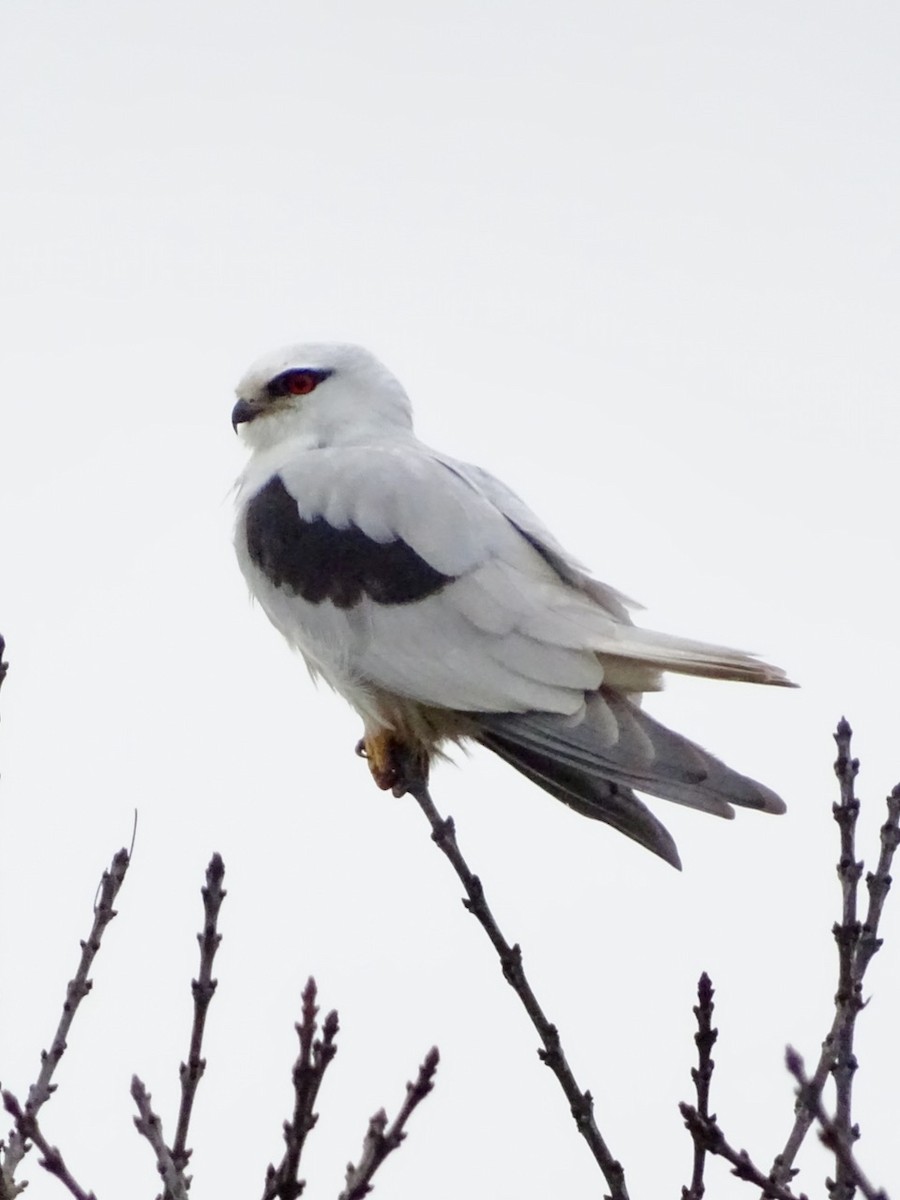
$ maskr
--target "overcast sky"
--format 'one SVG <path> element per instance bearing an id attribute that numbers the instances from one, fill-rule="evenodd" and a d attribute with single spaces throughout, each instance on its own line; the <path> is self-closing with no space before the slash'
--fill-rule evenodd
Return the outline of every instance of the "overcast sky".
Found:
<path id="1" fill-rule="evenodd" d="M 194 1122 L 193 1197 L 256 1196 L 281 1143 L 301 986 L 311 972 L 344 1026 L 304 1168 L 310 1198 L 335 1196 L 374 1109 L 396 1110 L 423 1054 L 435 1042 L 443 1054 L 436 1090 L 412 1119 L 409 1140 L 379 1174 L 376 1194 L 393 1200 L 599 1196 L 603 1186 L 521 1014 L 416 806 L 378 794 L 353 751 L 359 722 L 340 700 L 315 688 L 248 597 L 232 556 L 229 487 L 243 460 L 229 423 L 234 384 L 252 359 L 283 342 L 334 339 L 364 342 L 409 388 L 422 437 L 507 479 L 599 577 L 643 602 L 645 624 L 753 649 L 788 669 L 802 691 L 676 680 L 648 709 L 783 794 L 785 818 L 743 813 L 731 824 L 654 801 L 682 851 L 681 876 L 608 828 L 581 820 L 482 751 L 436 771 L 432 786 L 529 970 L 635 1196 L 678 1195 L 692 1157 L 675 1105 L 691 1095 L 693 988 L 703 968 L 715 978 L 720 1032 L 713 1103 L 729 1136 L 768 1166 L 790 1128 L 793 1098 L 781 1055 L 789 1040 L 812 1060 L 830 1021 L 837 895 L 832 728 L 844 712 L 858 731 L 865 857 L 872 861 L 884 795 L 897 780 L 898 234 L 900 230 L 900 8 L 872 3 L 357 2 L 4 0 L 0 13 L 2 399 L 0 621 L 12 667 L 1 695 L 0 1080 L 23 1095 L 51 1038 L 101 871 L 140 815 L 134 860 L 43 1122 L 81 1182 L 101 1198 L 155 1194 L 152 1156 L 131 1128 L 130 1074 L 144 1077 L 171 1138 L 188 1032 L 203 870 L 213 849 L 225 856 L 227 890 L 204 1080 Z M 900 997 L 900 922 L 890 910 L 859 1030 L 859 1155 L 877 1182 L 897 1188 L 896 1014 Z M 826 1159 L 811 1150 L 801 1186 L 820 1196 Z M 748 1193 L 714 1163 L 709 1184 L 720 1198 Z M 31 1200 L 62 1194 L 30 1161 Z"/>

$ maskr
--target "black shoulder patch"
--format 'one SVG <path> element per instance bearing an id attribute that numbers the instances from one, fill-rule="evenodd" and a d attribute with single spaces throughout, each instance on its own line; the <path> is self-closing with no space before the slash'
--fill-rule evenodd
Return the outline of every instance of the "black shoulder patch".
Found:
<path id="1" fill-rule="evenodd" d="M 351 608 L 365 595 L 382 605 L 398 605 L 420 600 L 440 590 L 454 579 L 434 569 L 406 543 L 399 538 L 385 543 L 374 541 L 355 525 L 337 529 L 320 516 L 309 522 L 300 517 L 296 503 L 277 474 L 249 502 L 246 515 L 246 535 L 250 558 L 272 583 L 316 605 L 329 598 L 338 608 Z"/>

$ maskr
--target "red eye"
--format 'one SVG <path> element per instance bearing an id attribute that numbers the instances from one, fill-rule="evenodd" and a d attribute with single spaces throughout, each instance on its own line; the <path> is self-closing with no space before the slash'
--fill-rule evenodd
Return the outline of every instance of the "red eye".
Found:
<path id="1" fill-rule="evenodd" d="M 267 387 L 270 397 L 280 397 L 289 395 L 298 396 L 311 393 L 330 372 L 312 369 L 292 369 L 284 372 L 270 381 Z"/>
<path id="2" fill-rule="evenodd" d="M 287 392 L 293 395 L 301 395 L 310 393 L 317 385 L 319 381 L 312 373 L 305 371 L 294 371 L 288 373 L 285 377 L 285 388 Z"/>

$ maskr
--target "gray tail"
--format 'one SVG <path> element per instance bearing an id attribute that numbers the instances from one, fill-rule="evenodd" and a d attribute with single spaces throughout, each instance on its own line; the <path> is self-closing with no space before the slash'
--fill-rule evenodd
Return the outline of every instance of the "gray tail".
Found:
<path id="1" fill-rule="evenodd" d="M 586 711 L 579 721 L 551 713 L 479 714 L 478 740 L 542 788 L 582 814 L 607 823 L 677 867 L 681 867 L 675 843 L 664 827 L 634 794 L 635 789 L 726 818 L 734 817 L 733 804 L 777 814 L 786 809 L 780 798 L 768 788 L 736 772 L 692 742 L 656 722 L 620 693 L 603 687 L 586 698 Z"/>

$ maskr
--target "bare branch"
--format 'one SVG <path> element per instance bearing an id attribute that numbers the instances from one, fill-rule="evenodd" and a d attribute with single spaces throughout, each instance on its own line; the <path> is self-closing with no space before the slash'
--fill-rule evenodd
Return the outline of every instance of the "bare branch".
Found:
<path id="1" fill-rule="evenodd" d="M 480 879 L 472 873 L 458 847 L 452 818 L 443 819 L 432 801 L 425 779 L 409 764 L 410 773 L 394 790 L 395 794 L 410 793 L 416 800 L 432 827 L 432 838 L 452 864 L 466 892 L 465 906 L 478 920 L 498 953 L 504 976 L 519 998 L 544 1045 L 538 1052 L 541 1059 L 554 1073 L 568 1100 L 577 1128 L 585 1139 L 611 1190 L 611 1200 L 628 1200 L 623 1168 L 611 1153 L 596 1124 L 593 1114 L 593 1098 L 590 1092 L 580 1089 L 563 1052 L 557 1028 L 546 1017 L 525 975 L 520 946 L 509 944 L 501 932 L 485 898 Z"/>
<path id="2" fill-rule="evenodd" d="M 833 1044 L 834 1058 L 831 1068 L 835 1080 L 837 1099 L 836 1124 L 847 1139 L 852 1138 L 852 1086 L 857 1064 L 854 1052 L 855 1020 L 862 1007 L 861 984 L 854 971 L 854 962 L 862 929 L 857 914 L 857 892 L 864 864 L 856 859 L 855 835 L 860 803 L 853 791 L 859 765 L 858 760 L 850 758 L 851 729 L 846 720 L 841 720 L 835 737 L 839 751 L 835 769 L 840 785 L 840 802 L 832 808 L 840 831 L 841 849 L 838 870 L 842 893 L 842 921 L 833 928 L 839 959 L 838 987 L 835 1004 L 842 1016 L 838 1023 Z M 836 1190 L 831 1200 L 852 1200 L 854 1189 L 838 1162 Z"/>
<path id="3" fill-rule="evenodd" d="M 786 1055 L 786 1066 L 798 1084 L 797 1090 L 798 1102 L 808 1109 L 820 1128 L 819 1136 L 824 1145 L 833 1152 L 840 1167 L 843 1179 L 838 1181 L 828 1181 L 829 1195 L 839 1195 L 838 1188 L 844 1188 L 847 1194 L 852 1196 L 857 1188 L 861 1191 L 866 1200 L 888 1200 L 887 1193 L 871 1184 L 856 1160 L 852 1148 L 852 1141 L 834 1119 L 828 1117 L 821 1102 L 821 1089 L 815 1089 L 811 1080 L 806 1076 L 803 1058 L 789 1046 Z"/>
<path id="4" fill-rule="evenodd" d="M 197 980 L 192 981 L 194 1012 L 188 1060 L 181 1063 L 179 1073 L 182 1092 L 175 1137 L 171 1153 L 176 1168 L 183 1173 L 187 1166 L 192 1152 L 186 1145 L 192 1111 L 199 1082 L 205 1073 L 206 1061 L 201 1055 L 202 1042 L 208 1009 L 218 983 L 212 977 L 213 962 L 222 937 L 217 931 L 218 914 L 226 892 L 222 886 L 224 875 L 224 864 L 220 854 L 214 853 L 206 871 L 206 884 L 202 889 L 205 921 L 203 931 L 197 935 L 200 951 L 200 966 Z"/>
<path id="5" fill-rule="evenodd" d="M 871 958 L 881 948 L 882 942 L 877 935 L 884 904 L 891 885 L 891 868 L 893 857 L 900 843 L 900 783 L 886 799 L 887 817 L 880 831 L 880 855 L 875 871 L 867 874 L 866 881 L 869 899 L 866 915 L 863 923 L 854 967 L 856 976 L 861 984 Z"/>
<path id="6" fill-rule="evenodd" d="M 766 1176 L 753 1162 L 746 1150 L 735 1150 L 726 1139 L 715 1116 L 703 1116 L 691 1105 L 680 1103 L 679 1108 L 686 1125 L 695 1143 L 702 1143 L 708 1153 L 722 1157 L 732 1165 L 732 1173 L 740 1179 L 752 1184 L 761 1190 L 762 1200 L 807 1200 L 806 1195 L 794 1193 L 787 1185 L 776 1181 L 770 1176 Z"/>
<path id="7" fill-rule="evenodd" d="M 839 971 L 833 1023 L 823 1042 L 820 1057 L 808 1083 L 810 1100 L 815 1096 L 819 1100 L 830 1073 L 834 1074 L 837 1092 L 836 1123 L 850 1142 L 857 1136 L 852 1118 L 852 1083 L 857 1064 L 853 1048 L 856 1019 L 863 1006 L 862 993 L 864 978 L 870 961 L 880 947 L 878 928 L 890 881 L 890 867 L 900 839 L 900 784 L 887 799 L 888 817 L 881 831 L 881 851 L 876 871 L 867 876 L 869 900 L 865 921 L 860 924 L 857 911 L 858 883 L 862 873 L 862 864 L 856 860 L 855 833 L 859 804 L 853 787 L 860 763 L 850 755 L 852 731 L 846 719 L 841 718 L 835 735 L 838 751 L 834 769 L 840 784 L 840 801 L 832 809 L 840 830 L 841 852 L 837 869 L 842 891 L 842 917 L 832 929 L 838 949 Z M 813 1122 L 814 1104 L 797 1101 L 793 1127 L 783 1150 L 774 1160 L 771 1177 L 785 1184 L 792 1177 L 795 1158 Z M 843 1168 L 838 1160 L 835 1200 L 852 1196 L 852 1180 L 843 1180 Z"/>
<path id="8" fill-rule="evenodd" d="M 15 1121 L 15 1127 L 24 1142 L 32 1142 L 38 1149 L 42 1156 L 39 1160 L 39 1164 L 62 1183 L 76 1200 L 96 1200 L 94 1193 L 85 1191 L 76 1181 L 67 1166 L 59 1150 L 49 1144 L 45 1138 L 35 1115 L 22 1108 L 14 1095 L 7 1091 L 3 1091 L 4 1105 Z M 26 1184 L 16 1185 L 12 1196 L 25 1189 Z"/>
<path id="9" fill-rule="evenodd" d="M 164 1200 L 187 1200 L 188 1186 L 183 1173 L 175 1164 L 171 1152 L 165 1142 L 160 1119 L 151 1107 L 151 1097 L 142 1081 L 135 1074 L 132 1078 L 130 1091 L 138 1110 L 138 1116 L 134 1118 L 134 1123 L 139 1133 L 147 1139 L 154 1153 L 158 1173 L 163 1181 L 164 1189 Z"/>
<path id="10" fill-rule="evenodd" d="M 298 1178 L 300 1161 L 306 1138 L 319 1119 L 313 1109 L 324 1074 L 337 1051 L 335 1040 L 339 1027 L 337 1011 L 328 1012 L 322 1026 L 322 1038 L 316 1038 L 318 1009 L 316 1005 L 317 985 L 311 976 L 304 989 L 301 1022 L 294 1026 L 301 1046 L 293 1068 L 294 1109 L 291 1121 L 283 1124 L 285 1152 L 277 1168 L 270 1164 L 267 1169 L 262 1200 L 294 1200 L 302 1194 L 306 1183 Z"/>
<path id="11" fill-rule="evenodd" d="M 851 731 L 848 723 L 842 718 L 835 735 L 839 754 L 834 767 L 840 781 L 841 803 L 832 808 L 841 830 L 841 861 L 838 866 L 839 875 L 844 860 L 845 844 L 845 829 L 850 825 L 850 814 L 839 818 L 838 811 L 849 798 L 858 807 L 853 796 L 853 782 L 858 766 L 849 756 Z M 784 1148 L 773 1162 L 772 1177 L 784 1183 L 794 1175 L 793 1164 L 813 1121 L 809 1106 L 796 1103 L 794 1123 Z M 823 1041 L 820 1056 L 810 1085 L 820 1096 L 833 1065 L 840 1031 L 848 1016 L 845 1001 L 848 991 L 841 992 L 840 982 L 835 998 L 835 1013 L 831 1028 Z M 841 941 L 837 937 L 840 926 L 835 924 L 834 928 L 839 950 L 839 981 L 845 971 Z M 845 882 L 849 876 L 845 873 L 841 876 L 842 890 L 846 903 Z M 849 936 L 844 939 L 845 946 L 849 941 Z M 853 862 L 851 853 L 847 860 Z M 855 824 L 855 815 L 851 818 Z"/>
<path id="12" fill-rule="evenodd" d="M 432 1047 L 421 1065 L 415 1082 L 406 1084 L 407 1094 L 405 1102 L 393 1123 L 388 1126 L 388 1118 L 383 1108 L 371 1118 L 364 1141 L 362 1154 L 358 1165 L 348 1164 L 346 1175 L 346 1185 L 338 1200 L 360 1200 L 372 1190 L 371 1180 L 378 1168 L 391 1152 L 398 1148 L 405 1136 L 405 1125 L 414 1110 L 433 1088 L 433 1080 L 439 1060 L 438 1047 Z"/>
<path id="13" fill-rule="evenodd" d="M 55 1090 L 53 1075 L 65 1051 L 70 1028 L 81 1002 L 91 989 L 92 983 L 88 976 L 105 930 L 116 914 L 113 905 L 124 880 L 130 861 L 128 852 L 123 849 L 116 853 L 108 870 L 103 872 L 94 909 L 94 921 L 87 940 L 81 942 L 81 956 L 75 976 L 68 984 L 62 1014 L 49 1051 L 41 1052 L 41 1066 L 36 1082 L 30 1087 L 24 1109 L 26 1119 L 36 1118 L 41 1108 Z M 0 1165 L 0 1196 L 14 1196 L 18 1190 L 14 1182 L 15 1172 L 27 1149 L 27 1142 L 18 1123 L 10 1132 Z"/>
<path id="14" fill-rule="evenodd" d="M 704 971 L 698 983 L 698 1005 L 692 1008 L 699 1028 L 694 1040 L 698 1049 L 698 1067 L 692 1069 L 691 1073 L 697 1096 L 697 1112 L 702 1120 L 709 1121 L 709 1094 L 714 1065 L 711 1053 L 719 1032 L 712 1028 L 714 990 L 709 976 Z M 694 1137 L 694 1159 L 691 1186 L 682 1188 L 682 1200 L 701 1200 L 705 1193 L 704 1172 L 707 1147 L 704 1138 Z"/>

